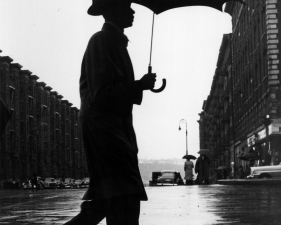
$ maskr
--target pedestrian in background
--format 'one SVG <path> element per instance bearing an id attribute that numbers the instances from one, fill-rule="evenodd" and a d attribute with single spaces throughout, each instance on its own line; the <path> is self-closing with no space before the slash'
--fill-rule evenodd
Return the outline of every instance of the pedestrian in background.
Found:
<path id="1" fill-rule="evenodd" d="M 232 179 L 235 179 L 235 166 L 234 162 L 231 162 L 231 173 Z"/>
<path id="2" fill-rule="evenodd" d="M 244 175 L 244 171 L 242 166 L 241 164 L 238 168 L 238 178 L 240 179 L 244 179 L 245 173 Z"/>
<path id="3" fill-rule="evenodd" d="M 153 89 L 156 79 L 156 74 L 146 74 L 139 80 L 135 81 L 132 64 L 127 49 L 128 39 L 124 34 L 124 29 L 132 26 L 134 17 L 134 11 L 131 7 L 131 0 L 93 0 L 92 5 L 88 10 L 88 14 L 96 16 L 101 14 L 105 20 L 102 30 L 94 34 L 89 42 L 83 58 L 80 81 L 80 87 L 81 107 L 79 113 L 79 121 L 81 129 L 83 143 L 90 175 L 90 185 L 83 198 L 84 202 L 81 205 L 81 212 L 65 225 L 78 225 L 99 224 L 105 217 L 108 225 L 139 225 L 140 201 L 146 201 L 147 197 L 141 177 L 138 165 L 138 150 L 135 132 L 134 133 L 132 114 L 133 104 L 141 104 L 144 90 Z"/>
<path id="4" fill-rule="evenodd" d="M 37 173 L 33 173 L 33 175 L 31 181 L 32 190 L 34 190 L 34 187 L 37 191 L 39 188 L 39 186 L 37 178 L 37 176 L 38 178 Z"/>
<path id="5" fill-rule="evenodd" d="M 248 175 L 249 176 L 251 172 L 249 165 L 246 165 L 245 170 L 245 177 L 246 179 Z"/>
<path id="6" fill-rule="evenodd" d="M 275 151 L 277 152 L 274 152 L 274 157 L 273 164 L 275 165 L 279 165 L 280 163 L 280 157 L 279 152 Z"/>
<path id="7" fill-rule="evenodd" d="M 185 176 L 184 178 L 186 181 L 186 185 L 192 185 L 193 183 L 193 171 L 194 165 L 192 161 L 189 160 L 191 159 L 186 159 L 186 161 L 184 165 Z"/>
<path id="8" fill-rule="evenodd" d="M 249 167 L 255 167 L 256 161 L 255 159 L 250 159 L 249 162 Z"/>
<path id="9" fill-rule="evenodd" d="M 197 179 L 196 183 L 199 184 L 209 184 L 209 167 L 210 161 L 208 157 L 202 154 L 201 153 L 197 160 L 195 166 L 195 173 L 198 173 Z"/>

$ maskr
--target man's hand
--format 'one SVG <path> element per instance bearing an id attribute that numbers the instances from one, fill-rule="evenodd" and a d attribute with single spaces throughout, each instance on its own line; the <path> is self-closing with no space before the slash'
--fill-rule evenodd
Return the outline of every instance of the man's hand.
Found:
<path id="1" fill-rule="evenodd" d="M 154 73 L 148 73 L 150 74 L 146 74 L 140 79 L 143 89 L 144 90 L 148 90 L 154 88 L 155 83 L 156 79 L 156 74 Z"/>

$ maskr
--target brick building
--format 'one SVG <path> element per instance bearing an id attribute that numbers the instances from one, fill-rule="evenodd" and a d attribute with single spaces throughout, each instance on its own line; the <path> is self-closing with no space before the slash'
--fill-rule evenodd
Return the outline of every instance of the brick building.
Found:
<path id="1" fill-rule="evenodd" d="M 218 59 L 217 66 L 209 96 L 203 103 L 202 111 L 199 115 L 200 137 L 200 147 L 211 149 L 214 169 L 222 164 L 230 168 L 230 162 L 234 162 L 236 166 L 240 165 L 245 166 L 248 162 L 240 160 L 240 156 L 252 150 L 257 152 L 260 159 L 256 162 L 259 166 L 279 163 L 281 151 L 281 94 L 280 57 L 281 5 L 277 3 L 277 0 L 248 0 L 246 6 L 236 2 L 230 2 L 226 4 L 225 11 L 232 16 L 232 34 L 224 35 Z"/>
<path id="2" fill-rule="evenodd" d="M 0 56 L 0 97 L 9 109 L 12 116 L 0 140 L 0 187 L 3 187 L 4 182 L 13 179 L 20 183 L 30 177 L 36 171 L 40 177 L 52 177 L 57 178 L 70 177 L 76 179 L 88 176 L 87 167 L 78 125 L 78 114 L 79 110 L 66 100 L 62 100 L 63 97 L 43 82 L 38 82 L 38 76 L 34 75 L 29 70 L 21 70 L 22 66 L 16 63 L 12 63 L 13 60 L 7 56 Z"/>

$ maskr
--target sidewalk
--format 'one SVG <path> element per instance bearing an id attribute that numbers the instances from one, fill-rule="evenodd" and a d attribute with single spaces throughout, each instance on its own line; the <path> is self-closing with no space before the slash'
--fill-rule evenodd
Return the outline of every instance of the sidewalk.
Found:
<path id="1" fill-rule="evenodd" d="M 281 190 L 278 185 L 270 185 L 266 186 L 258 185 L 254 186 L 244 185 L 216 185 L 174 186 L 170 185 L 146 187 L 149 200 L 141 203 L 140 221 L 140 225 L 214 225 L 221 224 L 242 225 L 267 224 L 276 225 L 281 224 L 280 208 L 281 202 Z M 36 192 L 20 190 L 0 190 L 0 224 L 23 225 L 45 224 L 52 225 L 63 224 L 79 213 L 80 209 L 81 199 L 86 189 L 58 189 L 56 190 L 41 190 Z M 107 225 L 104 219 L 99 225 Z"/>
<path id="2" fill-rule="evenodd" d="M 281 178 L 277 179 L 271 178 L 263 178 L 259 179 L 233 179 L 217 180 L 216 182 L 217 184 L 228 185 L 281 185 Z"/>

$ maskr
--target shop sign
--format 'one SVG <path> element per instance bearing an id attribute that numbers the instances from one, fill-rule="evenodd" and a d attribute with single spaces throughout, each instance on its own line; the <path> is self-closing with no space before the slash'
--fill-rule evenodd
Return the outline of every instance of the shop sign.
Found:
<path id="1" fill-rule="evenodd" d="M 247 139 L 247 143 L 248 147 L 250 147 L 254 145 L 256 141 L 256 138 L 254 134 L 253 136 L 252 136 Z"/>
<path id="2" fill-rule="evenodd" d="M 269 134 L 281 134 L 281 124 L 271 124 L 269 127 Z"/>
<path id="3" fill-rule="evenodd" d="M 264 129 L 260 131 L 255 135 L 253 135 L 247 139 L 247 143 L 248 147 L 255 145 L 256 142 L 265 138 L 266 138 L 266 129 Z"/>
<path id="4" fill-rule="evenodd" d="M 256 136 L 258 136 L 258 140 L 260 140 L 266 138 L 266 129 L 261 130 L 259 133 L 258 131 L 258 135 Z"/>

